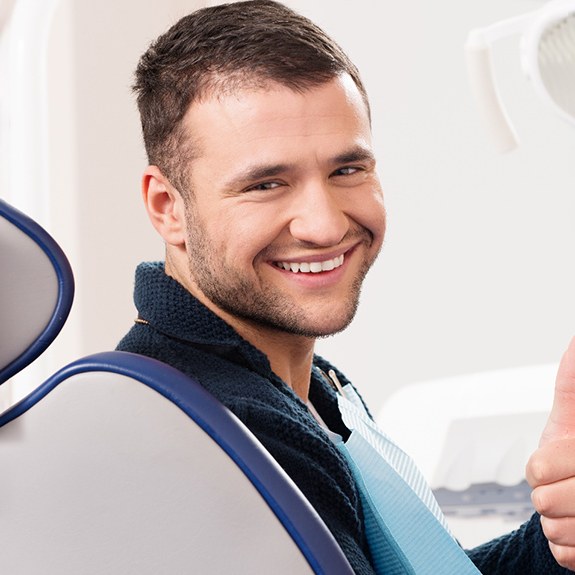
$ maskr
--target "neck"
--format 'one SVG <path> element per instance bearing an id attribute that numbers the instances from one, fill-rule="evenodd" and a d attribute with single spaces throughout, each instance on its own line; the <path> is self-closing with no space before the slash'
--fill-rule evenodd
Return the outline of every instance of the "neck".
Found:
<path id="1" fill-rule="evenodd" d="M 315 340 L 311 338 L 294 335 L 272 329 L 240 322 L 235 318 L 227 318 L 223 318 L 234 327 L 238 333 L 267 356 L 272 369 L 303 401 L 307 403 L 309 390 Z"/>
<path id="2" fill-rule="evenodd" d="M 185 276 L 180 274 L 168 252 L 166 258 L 165 272 L 184 286 L 200 301 L 213 312 L 229 324 L 245 339 L 267 356 L 273 372 L 285 382 L 303 401 L 307 402 L 309 390 L 314 349 L 315 339 L 291 334 L 280 330 L 264 326 L 239 318 L 224 311 L 214 304 Z"/>

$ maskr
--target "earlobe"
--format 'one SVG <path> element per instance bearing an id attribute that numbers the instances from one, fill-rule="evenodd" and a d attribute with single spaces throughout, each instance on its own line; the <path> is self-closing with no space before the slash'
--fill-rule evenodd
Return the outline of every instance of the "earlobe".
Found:
<path id="1" fill-rule="evenodd" d="M 184 203 L 180 193 L 170 183 L 157 166 L 149 166 L 144 173 L 142 180 L 142 195 L 148 215 L 154 227 L 168 245 L 178 246 L 185 243 L 185 214 Z"/>

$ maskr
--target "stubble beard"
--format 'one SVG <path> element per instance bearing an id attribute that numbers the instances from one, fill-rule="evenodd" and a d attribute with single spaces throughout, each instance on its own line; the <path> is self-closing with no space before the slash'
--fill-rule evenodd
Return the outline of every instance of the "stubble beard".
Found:
<path id="1" fill-rule="evenodd" d="M 327 311 L 333 321 L 329 323 L 311 319 L 304 309 L 273 284 L 250 281 L 220 258 L 212 250 L 199 218 L 195 215 L 188 223 L 188 263 L 190 276 L 206 298 L 222 310 L 233 316 L 272 330 L 310 338 L 318 338 L 330 336 L 343 330 L 351 323 L 357 311 L 363 281 L 375 258 L 365 259 L 351 286 L 337 318 Z M 366 230 L 365 235 L 371 237 Z M 331 309 L 326 304 L 325 309 Z"/>

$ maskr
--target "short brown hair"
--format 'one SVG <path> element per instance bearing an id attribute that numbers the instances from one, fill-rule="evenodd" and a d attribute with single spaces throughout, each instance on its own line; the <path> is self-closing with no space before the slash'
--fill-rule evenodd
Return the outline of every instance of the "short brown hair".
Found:
<path id="1" fill-rule="evenodd" d="M 271 0 L 250 0 L 200 9 L 181 19 L 153 43 L 140 59 L 135 75 L 134 91 L 137 95 L 145 146 L 150 164 L 157 165 L 171 182 L 183 192 L 187 185 L 186 168 L 194 153 L 182 125 L 184 116 L 192 103 L 216 91 L 225 92 L 244 87 L 276 82 L 297 91 L 303 91 L 326 82 L 343 73 L 349 74 L 357 86 L 369 110 L 367 95 L 357 69 L 340 47 L 311 21 L 279 3 Z"/>

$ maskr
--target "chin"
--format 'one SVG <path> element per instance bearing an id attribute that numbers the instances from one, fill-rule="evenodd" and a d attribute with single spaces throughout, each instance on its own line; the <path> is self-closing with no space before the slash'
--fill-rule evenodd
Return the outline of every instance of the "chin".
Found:
<path id="1" fill-rule="evenodd" d="M 350 325 L 355 315 L 355 309 L 352 313 L 340 319 L 333 318 L 328 322 L 316 322 L 311 324 L 307 324 L 303 322 L 298 325 L 293 326 L 292 333 L 314 338 L 326 338 L 343 331 Z"/>
<path id="2" fill-rule="evenodd" d="M 348 321 L 329 328 L 318 333 L 315 337 L 318 338 L 326 338 L 334 335 L 343 331 L 350 325 L 352 320 Z"/>

